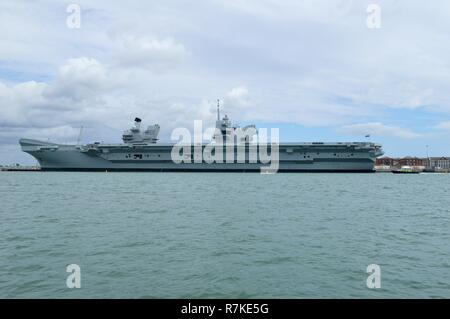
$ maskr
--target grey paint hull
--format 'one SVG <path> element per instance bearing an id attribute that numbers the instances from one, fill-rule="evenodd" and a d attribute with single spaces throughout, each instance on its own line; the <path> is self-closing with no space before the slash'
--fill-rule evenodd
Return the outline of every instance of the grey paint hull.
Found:
<path id="1" fill-rule="evenodd" d="M 53 171 L 168 171 L 191 172 L 260 172 L 262 167 L 268 167 L 270 164 L 254 163 L 239 163 L 235 161 L 231 163 L 183 163 L 177 164 L 173 162 L 170 155 L 173 144 L 160 144 L 133 146 L 122 144 L 91 144 L 86 146 L 64 145 L 26 139 L 21 139 L 20 143 L 23 151 L 29 153 L 38 160 L 42 170 Z M 289 143 L 279 145 L 279 172 L 373 172 L 375 158 L 383 153 L 371 143 Z"/>

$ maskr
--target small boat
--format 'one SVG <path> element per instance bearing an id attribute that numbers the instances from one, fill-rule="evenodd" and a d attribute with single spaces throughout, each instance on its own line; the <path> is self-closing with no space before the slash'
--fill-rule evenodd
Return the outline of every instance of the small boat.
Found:
<path id="1" fill-rule="evenodd" d="M 397 174 L 419 174 L 420 172 L 420 171 L 409 166 L 402 166 L 401 168 L 397 170 L 393 170 L 392 173 Z"/>

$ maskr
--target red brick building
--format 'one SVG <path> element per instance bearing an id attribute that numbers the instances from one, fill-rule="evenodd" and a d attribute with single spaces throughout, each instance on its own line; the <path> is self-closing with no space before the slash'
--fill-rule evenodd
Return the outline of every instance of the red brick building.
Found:
<path id="1" fill-rule="evenodd" d="M 382 158 L 377 158 L 376 161 L 375 165 L 378 166 L 395 166 L 397 163 L 397 159 L 392 158 L 388 157 L 380 157 Z"/>
<path id="2" fill-rule="evenodd" d="M 377 158 L 376 161 L 375 165 L 378 166 L 401 167 L 402 166 L 427 166 L 427 159 L 415 157 L 394 158 L 388 157 L 380 157 L 382 158 Z"/>
<path id="3" fill-rule="evenodd" d="M 398 165 L 401 166 L 426 166 L 426 159 L 419 158 L 415 157 L 406 157 L 398 160 Z"/>

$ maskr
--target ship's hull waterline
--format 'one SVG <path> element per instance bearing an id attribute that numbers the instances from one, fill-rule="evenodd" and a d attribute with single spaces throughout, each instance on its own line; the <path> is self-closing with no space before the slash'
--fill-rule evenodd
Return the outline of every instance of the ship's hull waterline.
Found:
<path id="1" fill-rule="evenodd" d="M 271 163 L 263 163 L 259 161 L 255 163 L 249 162 L 249 146 L 240 149 L 245 155 L 245 162 L 240 164 L 237 160 L 238 149 L 235 148 L 234 161 L 221 163 L 194 162 L 193 157 L 191 163 L 175 163 L 172 159 L 171 154 L 174 144 L 158 144 L 138 145 L 116 144 L 90 144 L 82 146 L 57 144 L 28 139 L 21 139 L 20 144 L 23 151 L 28 153 L 37 159 L 43 171 L 120 171 L 127 172 L 132 171 L 143 172 L 147 171 L 164 172 L 264 172 L 264 168 L 270 167 Z M 277 172 L 374 172 L 374 164 L 376 157 L 382 154 L 381 148 L 377 144 L 360 142 L 356 143 L 283 143 L 278 146 L 279 157 Z M 271 151 L 269 146 L 268 152 L 270 156 Z"/>

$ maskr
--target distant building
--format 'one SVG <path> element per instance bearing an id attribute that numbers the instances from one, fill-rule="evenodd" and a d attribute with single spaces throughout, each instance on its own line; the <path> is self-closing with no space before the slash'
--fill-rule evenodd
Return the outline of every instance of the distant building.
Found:
<path id="1" fill-rule="evenodd" d="M 431 157 L 426 161 L 429 161 L 429 165 L 426 165 L 432 168 L 445 169 L 450 169 L 450 158 L 448 157 Z"/>
<path id="2" fill-rule="evenodd" d="M 395 166 L 397 164 L 397 160 L 393 158 L 389 157 L 381 157 L 376 159 L 376 166 Z"/>
<path id="3" fill-rule="evenodd" d="M 415 157 L 411 157 L 407 156 L 409 157 L 405 157 L 398 160 L 398 165 L 401 166 L 425 166 L 426 164 L 426 159 Z"/>
<path id="4" fill-rule="evenodd" d="M 397 158 L 385 157 L 377 158 L 375 166 L 379 167 L 380 169 L 395 168 L 399 168 L 403 166 L 419 167 L 423 167 L 427 166 L 427 159 L 415 157 L 408 156 L 408 157 L 401 158 Z"/>
<path id="5" fill-rule="evenodd" d="M 397 169 L 406 166 L 415 167 L 419 169 L 423 169 L 431 171 L 435 170 L 438 171 L 445 171 L 450 172 L 450 157 L 439 157 L 421 158 L 408 156 L 403 158 L 393 158 L 385 156 L 386 157 L 377 158 L 376 161 L 375 166 L 378 171 L 389 171 L 393 169 Z"/>

